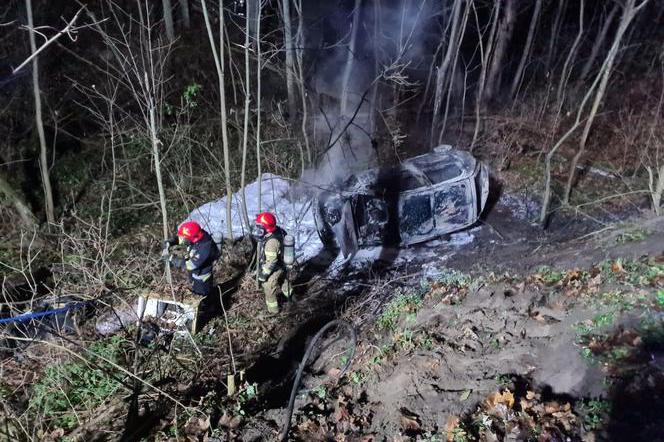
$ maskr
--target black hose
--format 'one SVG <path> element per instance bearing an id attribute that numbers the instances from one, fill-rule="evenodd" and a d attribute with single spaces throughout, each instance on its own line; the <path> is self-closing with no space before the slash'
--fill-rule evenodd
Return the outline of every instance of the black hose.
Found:
<path id="1" fill-rule="evenodd" d="M 286 440 L 290 429 L 295 400 L 303 372 L 314 348 L 317 342 L 327 330 L 335 326 L 345 326 L 349 331 L 351 341 L 350 354 L 346 363 L 339 374 L 338 378 L 342 377 L 351 365 L 355 353 L 357 340 L 357 335 L 353 326 L 348 322 L 341 320 L 333 320 L 328 323 L 319 330 L 310 342 L 297 370 L 288 405 L 286 422 L 279 438 L 280 442 Z"/>

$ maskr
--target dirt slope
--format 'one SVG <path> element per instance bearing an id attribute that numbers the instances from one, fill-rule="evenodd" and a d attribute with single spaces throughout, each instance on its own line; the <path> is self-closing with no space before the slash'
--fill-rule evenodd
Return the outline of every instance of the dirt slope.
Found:
<path id="1" fill-rule="evenodd" d="M 472 247 L 464 248 L 439 264 L 402 262 L 402 269 L 384 274 L 347 309 L 345 316 L 362 330 L 353 371 L 337 385 L 329 380 L 344 353 L 343 341 L 322 353 L 297 402 L 292 435 L 296 440 L 577 440 L 650 440 L 663 440 L 656 428 L 664 424 L 661 416 L 649 415 L 647 407 L 620 408 L 635 392 L 647 390 L 650 404 L 664 397 L 664 374 L 660 365 L 664 319 L 664 219 L 652 219 L 633 227 L 615 228 L 553 246 L 534 236 L 510 245 L 514 232 L 504 226 L 499 238 L 494 229 L 481 229 Z M 257 415 L 276 429 L 284 418 L 282 410 L 273 409 Z M 472 276 L 450 268 L 473 269 Z M 367 311 L 378 312 L 373 320 Z M 405 267 L 413 276 L 402 275 Z"/>

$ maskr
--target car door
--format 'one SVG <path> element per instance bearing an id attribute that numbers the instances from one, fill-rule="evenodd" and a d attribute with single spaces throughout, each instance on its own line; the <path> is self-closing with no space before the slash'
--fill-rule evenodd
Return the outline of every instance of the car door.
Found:
<path id="1" fill-rule="evenodd" d="M 416 242 L 418 237 L 423 237 L 432 233 L 434 226 L 431 197 L 429 190 L 423 192 L 409 193 L 403 194 L 400 203 L 400 231 L 402 242 L 406 244 Z"/>
<path id="2" fill-rule="evenodd" d="M 418 238 L 425 238 L 432 233 L 434 226 L 431 196 L 431 190 L 432 182 L 413 164 L 407 163 L 402 166 L 399 178 L 399 185 L 401 192 L 399 199 L 399 230 L 402 243 L 407 244 L 411 244 L 418 241 Z"/>
<path id="3" fill-rule="evenodd" d="M 388 220 L 389 220 L 387 203 L 384 199 L 374 195 L 366 195 L 362 194 L 354 197 L 354 209 L 353 211 L 357 227 L 358 237 L 358 242 L 362 245 L 378 245 L 383 243 L 387 235 Z"/>
<path id="4" fill-rule="evenodd" d="M 447 184 L 437 187 L 433 192 L 433 217 L 435 221 L 436 229 L 440 234 L 449 233 L 464 227 L 473 222 L 475 214 L 475 208 L 473 194 L 474 189 L 469 184 L 468 180 L 461 180 L 459 181 Z"/>
<path id="5" fill-rule="evenodd" d="M 332 227 L 335 238 L 336 238 L 341 252 L 345 258 L 355 255 L 358 249 L 358 241 L 352 209 L 352 200 L 350 199 L 346 199 L 341 210 L 341 220 Z"/>

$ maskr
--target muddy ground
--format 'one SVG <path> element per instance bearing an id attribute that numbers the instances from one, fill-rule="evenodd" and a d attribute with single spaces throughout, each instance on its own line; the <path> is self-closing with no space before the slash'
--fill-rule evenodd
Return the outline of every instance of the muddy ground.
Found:
<path id="1" fill-rule="evenodd" d="M 305 440 L 660 440 L 664 421 L 654 410 L 661 401 L 664 386 L 658 330 L 662 330 L 664 271 L 664 220 L 639 220 L 639 228 L 624 226 L 568 225 L 547 234 L 514 215 L 513 207 L 499 205 L 482 227 L 471 230 L 472 242 L 462 245 L 435 243 L 397 251 L 375 250 L 366 254 L 382 258 L 337 271 L 333 289 L 303 297 L 287 314 L 296 319 L 294 328 L 281 339 L 273 356 L 259 360 L 250 371 L 265 396 L 256 400 L 256 413 L 236 429 L 228 429 L 227 437 L 245 440 L 271 439 L 283 425 L 292 375 L 304 349 L 304 344 L 336 310 L 358 329 L 360 336 L 352 371 L 337 383 L 335 377 L 347 354 L 348 336 L 336 336 L 332 345 L 319 356 L 296 402 L 292 439 Z M 634 403 L 645 391 L 649 400 Z"/>
<path id="2" fill-rule="evenodd" d="M 290 440 L 454 440 L 662 440 L 663 415 L 658 412 L 664 393 L 664 219 L 636 219 L 630 224 L 600 224 L 561 219 L 547 233 L 530 223 L 533 206 L 504 199 L 495 203 L 487 218 L 472 229 L 448 238 L 401 250 L 381 249 L 362 250 L 352 262 L 343 262 L 333 254 L 323 253 L 302 267 L 296 281 L 297 302 L 283 305 L 280 315 L 267 315 L 252 277 L 240 275 L 222 286 L 224 313 L 209 321 L 192 342 L 163 335 L 145 345 L 137 357 L 132 347 L 137 335 L 132 325 L 115 333 L 124 337 L 121 365 L 134 368 L 150 385 L 133 383 L 125 377 L 121 391 L 94 410 L 79 411 L 77 426 L 70 432 L 53 425 L 40 439 L 58 440 L 65 435 L 73 440 L 275 440 L 285 424 L 294 375 L 313 335 L 329 321 L 338 317 L 353 325 L 359 336 L 350 370 L 339 379 L 339 369 L 348 361 L 350 340 L 347 332 L 330 333 L 316 346 L 295 401 Z M 17 358 L 5 359 L 2 368 L 14 392 L 28 391 L 47 365 L 52 344 L 35 342 Z M 78 338 L 58 342 L 74 350 L 100 339 L 93 319 L 82 325 Z M 234 372 L 239 393 L 227 398 L 227 375 Z M 217 274 L 218 280 L 235 275 L 241 263 L 232 263 Z M 9 397 L 14 409 L 21 409 L 20 399 Z"/>

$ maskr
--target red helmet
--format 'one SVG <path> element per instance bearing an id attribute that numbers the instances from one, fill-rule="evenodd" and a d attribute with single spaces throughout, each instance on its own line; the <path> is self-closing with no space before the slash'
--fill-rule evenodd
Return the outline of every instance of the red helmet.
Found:
<path id="1" fill-rule="evenodd" d="M 269 212 L 264 212 L 257 215 L 256 220 L 256 224 L 263 227 L 267 233 L 272 233 L 276 230 L 277 226 L 277 221 L 275 215 Z"/>
<path id="2" fill-rule="evenodd" d="M 195 243 L 200 240 L 203 236 L 203 231 L 201 227 L 197 222 L 193 221 L 186 221 L 180 225 L 178 230 L 177 235 L 186 239 L 192 243 Z"/>

